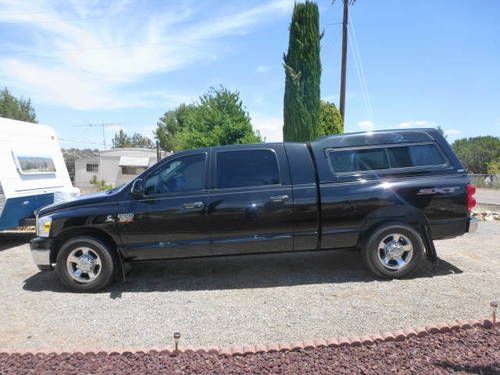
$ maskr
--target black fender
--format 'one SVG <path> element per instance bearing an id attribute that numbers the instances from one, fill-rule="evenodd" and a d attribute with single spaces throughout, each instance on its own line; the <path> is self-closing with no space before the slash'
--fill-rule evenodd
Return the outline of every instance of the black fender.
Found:
<path id="1" fill-rule="evenodd" d="M 358 247 L 362 246 L 372 232 L 381 225 L 389 221 L 406 223 L 415 228 L 422 236 L 426 251 L 427 258 L 434 263 L 436 263 L 438 259 L 436 250 L 433 242 L 430 223 L 424 213 L 419 209 L 412 206 L 397 205 L 377 209 L 365 217 L 361 223 L 360 228 L 360 235 L 358 241 Z"/>
<path id="2" fill-rule="evenodd" d="M 55 238 L 54 245 L 51 250 L 50 259 L 51 263 L 56 263 L 57 254 L 62 245 L 70 238 L 83 235 L 97 238 L 106 243 L 116 252 L 120 267 L 123 280 L 125 281 L 126 265 L 123 255 L 115 238 L 103 230 L 92 227 L 74 227 L 61 231 Z"/>

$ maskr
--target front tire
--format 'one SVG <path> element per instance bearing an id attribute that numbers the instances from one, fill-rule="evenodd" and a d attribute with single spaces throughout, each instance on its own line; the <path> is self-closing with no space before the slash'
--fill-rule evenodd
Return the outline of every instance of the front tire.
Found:
<path id="1" fill-rule="evenodd" d="M 402 278 L 411 274 L 416 271 L 424 258 L 425 247 L 422 239 L 420 233 L 413 228 L 405 224 L 395 223 L 391 223 L 382 226 L 373 231 L 366 242 L 362 250 L 362 256 L 365 263 L 373 273 L 384 278 Z"/>
<path id="2" fill-rule="evenodd" d="M 116 254 L 110 246 L 104 242 L 96 238 L 88 236 L 80 236 L 69 240 L 63 244 L 57 256 L 56 265 L 56 272 L 61 282 L 67 289 L 77 292 L 96 292 L 106 287 L 111 283 L 118 268 Z"/>

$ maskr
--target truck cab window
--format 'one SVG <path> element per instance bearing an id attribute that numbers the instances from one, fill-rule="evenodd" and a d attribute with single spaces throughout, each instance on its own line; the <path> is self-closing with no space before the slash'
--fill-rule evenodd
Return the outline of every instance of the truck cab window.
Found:
<path id="1" fill-rule="evenodd" d="M 145 186 L 145 194 L 149 195 L 170 193 L 201 190 L 204 188 L 205 164 L 206 156 L 203 152 L 203 154 L 188 155 L 180 157 L 165 164 L 146 179 Z"/>
<path id="2" fill-rule="evenodd" d="M 280 183 L 279 167 L 275 153 L 271 150 L 263 150 L 248 150 L 219 152 L 217 155 L 217 188 L 223 189 L 250 186 L 272 185 Z"/>

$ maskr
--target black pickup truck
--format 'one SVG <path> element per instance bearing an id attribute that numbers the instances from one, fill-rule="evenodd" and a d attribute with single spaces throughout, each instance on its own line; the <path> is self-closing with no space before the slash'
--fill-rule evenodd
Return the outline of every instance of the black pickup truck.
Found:
<path id="1" fill-rule="evenodd" d="M 475 205 L 474 186 L 470 185 L 466 171 L 440 133 L 434 129 L 404 129 L 328 136 L 309 143 L 276 143 L 212 147 L 176 153 L 160 161 L 123 187 L 42 208 L 37 214 L 37 237 L 31 241 L 31 249 L 35 262 L 41 270 L 56 270 L 62 283 L 73 291 L 96 291 L 108 285 L 116 275 L 125 274 L 123 270 L 127 263 L 178 258 L 261 253 L 358 248 L 366 265 L 379 277 L 403 277 L 416 270 L 426 256 L 430 261 L 438 261 L 432 240 L 462 235 L 477 228 L 477 223 L 471 219 L 470 209 Z"/>

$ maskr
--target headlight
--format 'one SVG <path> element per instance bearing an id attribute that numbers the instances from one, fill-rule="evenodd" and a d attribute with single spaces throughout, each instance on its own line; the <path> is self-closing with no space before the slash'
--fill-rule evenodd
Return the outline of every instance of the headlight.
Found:
<path id="1" fill-rule="evenodd" d="M 43 217 L 37 218 L 36 226 L 37 234 L 38 237 L 49 237 L 52 221 L 52 217 L 50 216 L 47 216 Z"/>

